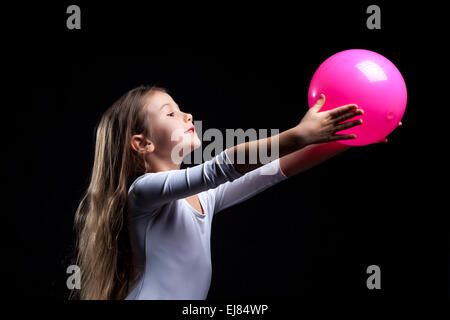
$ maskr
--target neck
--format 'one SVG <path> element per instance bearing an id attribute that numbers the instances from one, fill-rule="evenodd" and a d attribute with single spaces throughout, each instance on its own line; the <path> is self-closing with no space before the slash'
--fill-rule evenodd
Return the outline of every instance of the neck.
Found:
<path id="1" fill-rule="evenodd" d="M 150 167 L 149 172 L 153 173 L 158 172 L 173 170 L 179 170 L 181 166 L 181 163 L 177 163 L 173 162 L 170 156 L 168 157 L 163 156 L 155 154 L 150 154 L 146 159 L 146 160 Z"/>

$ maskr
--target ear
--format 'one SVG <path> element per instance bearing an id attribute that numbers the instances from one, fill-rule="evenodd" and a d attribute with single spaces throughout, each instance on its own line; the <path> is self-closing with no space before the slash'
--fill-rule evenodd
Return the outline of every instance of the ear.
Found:
<path id="1" fill-rule="evenodd" d="M 137 135 L 133 135 L 130 142 L 130 147 L 137 152 L 143 154 L 154 151 L 154 143 L 146 138 L 141 134 Z"/>

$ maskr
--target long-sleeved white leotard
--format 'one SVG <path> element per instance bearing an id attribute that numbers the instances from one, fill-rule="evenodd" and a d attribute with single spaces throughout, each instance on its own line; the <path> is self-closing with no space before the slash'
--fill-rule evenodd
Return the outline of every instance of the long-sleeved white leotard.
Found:
<path id="1" fill-rule="evenodd" d="M 287 178 L 279 166 L 279 158 L 242 175 L 235 169 L 224 150 L 213 158 L 199 165 L 183 169 L 144 174 L 136 179 L 130 187 L 128 193 L 129 216 L 128 224 L 133 255 L 134 269 L 138 279 L 125 299 L 192 300 L 206 300 L 211 280 L 211 272 L 210 235 L 213 216 L 222 210 L 245 200 L 261 192 L 271 186 Z M 197 194 L 205 214 L 203 214 L 194 209 L 184 198 Z"/>

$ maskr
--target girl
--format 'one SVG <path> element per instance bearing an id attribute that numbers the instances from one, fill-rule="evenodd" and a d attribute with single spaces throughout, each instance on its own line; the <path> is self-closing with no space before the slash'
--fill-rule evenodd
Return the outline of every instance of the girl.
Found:
<path id="1" fill-rule="evenodd" d="M 77 263 L 81 271 L 81 289 L 77 293 L 81 299 L 206 299 L 211 279 L 210 234 L 213 216 L 224 209 L 241 202 L 261 192 L 269 187 L 317 164 L 350 147 L 334 142 L 338 140 L 355 139 L 355 135 L 337 135 L 336 132 L 359 125 L 363 120 L 345 121 L 364 112 L 355 105 L 346 105 L 329 111 L 319 112 L 325 101 L 325 96 L 321 95 L 317 102 L 296 126 L 275 136 L 240 144 L 225 150 L 210 160 L 190 168 L 180 169 L 181 159 L 201 145 L 194 128 L 192 115 L 182 111 L 168 93 L 162 88 L 141 86 L 126 93 L 104 113 L 96 129 L 95 157 L 89 186 L 76 210 L 75 223 L 77 231 Z M 256 164 L 246 163 L 252 149 L 259 151 L 260 145 L 270 148 L 273 141 L 278 142 L 279 158 L 265 164 L 258 159 Z M 238 163 L 242 155 L 246 162 Z M 182 150 L 173 154 L 176 147 Z"/>

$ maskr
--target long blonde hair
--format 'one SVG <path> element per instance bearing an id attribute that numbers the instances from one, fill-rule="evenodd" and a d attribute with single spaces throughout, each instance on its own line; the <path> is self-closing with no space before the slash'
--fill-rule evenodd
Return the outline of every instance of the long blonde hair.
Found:
<path id="1" fill-rule="evenodd" d="M 105 111 L 96 127 L 95 155 L 89 185 L 82 198 L 75 213 L 76 249 L 75 262 L 81 271 L 81 289 L 71 292 L 70 299 L 124 299 L 134 280 L 131 251 L 127 225 L 127 200 L 128 190 L 132 182 L 138 177 L 148 171 L 147 165 L 143 157 L 130 147 L 132 134 L 142 134 L 146 137 L 150 137 L 149 126 L 144 107 L 145 103 L 145 97 L 153 91 L 168 92 L 162 88 L 154 86 L 141 86 L 127 92 Z"/>

